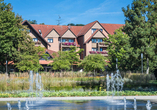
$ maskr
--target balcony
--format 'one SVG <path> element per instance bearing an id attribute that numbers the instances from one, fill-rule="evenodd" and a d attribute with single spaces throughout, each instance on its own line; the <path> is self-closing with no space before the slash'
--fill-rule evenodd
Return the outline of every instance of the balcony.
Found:
<path id="1" fill-rule="evenodd" d="M 104 56 L 108 56 L 108 51 L 89 51 L 90 54 L 102 54 Z"/>
<path id="2" fill-rule="evenodd" d="M 38 41 L 36 42 L 35 43 L 36 46 L 41 45 L 41 41 Z"/>
<path id="3" fill-rule="evenodd" d="M 74 42 L 63 42 L 59 44 L 63 46 L 61 47 L 65 47 L 76 46 L 76 43 Z"/>
<path id="4" fill-rule="evenodd" d="M 98 47 L 108 47 L 109 43 L 107 42 L 100 42 L 99 44 L 98 42 Z"/>

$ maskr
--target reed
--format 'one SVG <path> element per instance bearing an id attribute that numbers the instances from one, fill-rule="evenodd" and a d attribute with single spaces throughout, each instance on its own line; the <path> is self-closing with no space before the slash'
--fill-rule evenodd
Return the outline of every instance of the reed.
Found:
<path id="1" fill-rule="evenodd" d="M 99 76 L 94 77 L 90 77 L 92 73 L 80 72 L 76 72 L 68 71 L 62 73 L 61 78 L 59 72 L 40 72 L 39 74 L 41 75 L 43 84 L 44 90 L 53 91 L 59 91 L 63 90 L 68 91 L 75 89 L 94 90 L 94 89 L 99 90 L 104 90 L 106 85 L 106 77 L 97 77 Z M 29 76 L 28 72 L 21 73 L 19 72 L 17 73 L 11 73 L 9 77 L 4 74 L 0 74 L 0 92 L 15 91 L 25 91 L 29 89 Z M 135 74 L 131 73 L 133 74 L 127 74 L 123 77 L 125 77 L 124 87 L 131 87 L 131 88 L 135 87 L 135 83 L 137 87 L 143 85 L 148 86 L 150 81 L 155 80 L 155 77 L 151 74 L 152 75 L 147 75 Z M 34 74 L 34 82 L 35 80 L 36 74 Z M 35 91 L 35 81 L 33 87 Z M 138 82 L 139 81 L 141 82 Z"/>

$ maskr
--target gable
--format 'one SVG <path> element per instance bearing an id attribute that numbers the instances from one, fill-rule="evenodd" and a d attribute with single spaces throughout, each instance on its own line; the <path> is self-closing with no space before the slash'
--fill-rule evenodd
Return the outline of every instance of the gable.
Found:
<path id="1" fill-rule="evenodd" d="M 45 37 L 59 37 L 58 33 L 54 30 L 53 30 Z"/>
<path id="2" fill-rule="evenodd" d="M 31 24 L 26 20 L 22 22 L 22 25 L 28 25 L 26 26 L 30 29 L 32 34 L 29 35 L 34 38 L 35 37 L 39 39 L 46 48 L 47 48 L 48 44 L 50 47 L 50 44 L 38 33 L 32 25 L 33 24 Z"/>
<path id="3" fill-rule="evenodd" d="M 67 31 L 63 34 L 62 38 L 76 38 L 74 34 L 69 30 Z"/>
<path id="4" fill-rule="evenodd" d="M 101 34 L 103 33 L 99 31 L 92 37 L 95 38 L 105 38 L 105 35 Z"/>
<path id="5" fill-rule="evenodd" d="M 101 29 L 103 29 L 101 25 L 97 22 L 90 28 Z"/>

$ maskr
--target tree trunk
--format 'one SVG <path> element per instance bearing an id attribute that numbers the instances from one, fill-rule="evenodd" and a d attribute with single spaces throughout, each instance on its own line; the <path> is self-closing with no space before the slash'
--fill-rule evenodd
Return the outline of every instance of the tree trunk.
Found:
<path id="1" fill-rule="evenodd" d="M 149 58 L 147 58 L 147 67 L 146 74 L 149 74 Z"/>

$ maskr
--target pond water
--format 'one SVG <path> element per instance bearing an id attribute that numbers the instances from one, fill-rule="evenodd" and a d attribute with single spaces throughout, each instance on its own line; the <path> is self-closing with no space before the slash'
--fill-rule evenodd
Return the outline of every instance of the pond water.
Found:
<path id="1" fill-rule="evenodd" d="M 33 105 L 29 105 L 29 110 L 134 110 L 134 101 L 132 100 L 127 100 L 126 104 L 126 108 L 124 105 L 124 101 L 123 100 L 119 100 L 113 103 L 109 102 L 111 101 L 101 100 L 72 100 L 54 101 L 42 100 L 37 103 L 33 102 L 35 103 Z M 8 110 L 7 105 L 6 106 L 7 102 L 9 102 L 11 104 L 12 110 L 19 110 L 18 107 L 17 101 L 4 101 L 0 101 L 0 110 Z M 146 101 L 141 101 L 137 100 L 137 110 L 147 110 L 146 107 Z M 157 110 L 157 104 L 151 102 L 152 106 L 151 110 Z M 22 103 L 21 101 L 21 106 L 22 110 L 26 109 L 25 108 L 25 101 L 23 101 Z"/>

